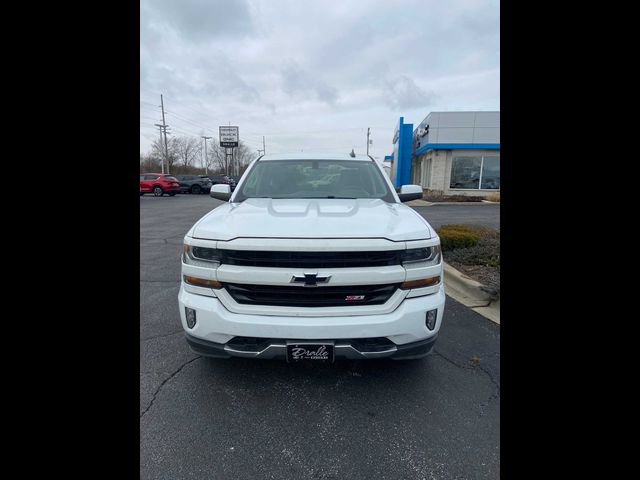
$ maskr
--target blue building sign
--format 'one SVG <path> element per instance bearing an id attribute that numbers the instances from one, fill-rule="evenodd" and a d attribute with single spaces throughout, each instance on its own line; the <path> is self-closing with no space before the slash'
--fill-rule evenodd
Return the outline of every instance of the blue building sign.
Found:
<path id="1" fill-rule="evenodd" d="M 413 124 L 404 124 L 404 117 L 400 117 L 394 133 L 393 142 L 394 146 L 393 163 L 391 174 L 392 181 L 395 187 L 399 187 L 411 183 L 411 168 L 412 146 Z"/>

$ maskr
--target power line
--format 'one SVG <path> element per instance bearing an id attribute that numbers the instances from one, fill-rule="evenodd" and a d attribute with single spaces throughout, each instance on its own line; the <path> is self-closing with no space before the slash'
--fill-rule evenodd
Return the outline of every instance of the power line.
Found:
<path id="1" fill-rule="evenodd" d="M 183 121 L 187 121 L 186 122 L 191 124 L 194 126 L 204 128 L 208 130 L 210 128 L 209 126 L 205 126 L 202 124 L 197 123 L 190 120 L 174 112 L 166 111 L 166 113 L 170 115 L 174 115 Z"/>
<path id="2" fill-rule="evenodd" d="M 275 132 L 269 133 L 269 135 L 283 137 L 293 137 L 301 135 L 314 135 L 326 133 L 340 132 L 361 130 L 365 127 L 350 127 L 343 128 L 289 132 Z M 262 148 L 257 147 L 258 139 L 247 141 L 246 138 L 250 138 L 259 137 L 260 135 L 245 131 L 242 143 L 254 148 L 258 151 L 266 152 L 265 137 L 263 134 Z M 188 118 L 184 115 L 175 111 L 165 111 L 165 114 L 174 115 L 175 119 L 206 130 L 210 130 L 210 128 L 202 123 L 194 121 Z M 185 105 L 179 104 L 177 107 L 189 110 L 203 117 L 214 118 L 220 124 L 221 120 L 217 118 L 194 109 Z M 201 136 L 202 132 L 197 133 L 190 130 L 190 128 L 178 127 L 174 127 L 177 132 L 187 135 Z M 371 128 L 383 130 L 393 130 L 393 127 L 367 127 L 368 134 L 369 136 Z M 150 102 L 140 100 L 151 107 L 155 105 Z M 367 149 L 369 149 L 370 142 L 368 137 L 367 144 Z M 156 107 L 162 108 L 162 106 L 154 106 Z M 324 146 L 323 150 L 327 149 Z M 146 105 L 141 106 L 146 107 Z"/>
<path id="3" fill-rule="evenodd" d="M 362 130 L 365 128 L 370 128 L 384 130 L 394 130 L 394 127 L 382 126 L 366 127 L 361 126 L 357 127 L 351 127 L 319 130 L 288 132 L 277 132 L 267 133 L 264 135 L 283 136 L 293 136 L 301 134 L 330 133 L 344 131 Z M 220 117 L 215 117 L 209 114 L 207 114 L 183 104 L 178 104 L 178 106 L 173 108 L 180 108 L 189 110 L 201 116 L 209 118 L 216 121 L 219 125 L 223 125 L 228 122 L 223 121 Z M 183 120 L 188 121 L 196 126 L 199 126 L 205 128 L 209 128 L 201 124 L 197 124 L 181 114 L 174 113 L 173 114 L 183 118 Z M 260 137 L 260 134 L 245 132 L 245 135 Z M 155 105 L 150 102 L 142 101 L 140 101 L 151 105 Z"/>
<path id="4" fill-rule="evenodd" d="M 178 104 L 177 108 L 181 108 L 189 110 L 201 116 L 209 118 L 213 120 L 219 125 L 223 125 L 227 122 L 222 121 L 219 117 L 214 117 L 210 115 L 194 109 L 182 104 Z M 188 119 L 183 115 L 179 114 L 174 111 L 172 114 L 177 116 L 190 123 L 195 126 L 200 126 L 198 127 L 209 129 L 210 127 L 192 121 Z M 245 135 L 252 137 L 260 137 L 260 134 L 249 133 L 245 132 L 244 136 Z M 144 102 L 150 105 L 152 105 L 151 102 Z M 166 111 L 166 113 L 172 113 L 167 111 Z"/>
<path id="5" fill-rule="evenodd" d="M 175 127 L 174 125 L 173 129 L 176 133 L 189 136 L 194 136 L 196 137 L 200 135 L 200 134 L 185 130 L 179 127 Z"/>

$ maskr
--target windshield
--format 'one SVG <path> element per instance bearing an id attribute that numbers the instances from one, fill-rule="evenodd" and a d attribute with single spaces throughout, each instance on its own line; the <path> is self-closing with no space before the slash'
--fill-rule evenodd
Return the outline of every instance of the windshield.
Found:
<path id="1" fill-rule="evenodd" d="M 258 161 L 253 168 L 249 171 L 240 191 L 236 193 L 235 202 L 239 202 L 249 198 L 363 198 L 367 199 L 376 198 L 395 203 L 393 194 L 373 161 L 315 160 L 288 160 L 282 161 L 270 160 L 268 161 Z"/>

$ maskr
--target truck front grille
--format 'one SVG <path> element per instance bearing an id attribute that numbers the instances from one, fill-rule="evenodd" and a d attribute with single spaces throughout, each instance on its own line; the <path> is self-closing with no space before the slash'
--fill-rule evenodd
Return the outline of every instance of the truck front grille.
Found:
<path id="1" fill-rule="evenodd" d="M 393 294 L 400 284 L 345 286 L 323 286 L 311 287 L 260 285 L 223 283 L 224 287 L 237 303 L 244 304 L 278 306 L 313 307 L 354 306 L 384 304 Z"/>
<path id="2" fill-rule="evenodd" d="M 382 251 L 333 252 L 302 252 L 268 251 L 220 250 L 222 264 L 245 266 L 266 267 L 301 268 L 339 268 L 372 267 L 395 265 L 400 265 L 402 250 Z"/>

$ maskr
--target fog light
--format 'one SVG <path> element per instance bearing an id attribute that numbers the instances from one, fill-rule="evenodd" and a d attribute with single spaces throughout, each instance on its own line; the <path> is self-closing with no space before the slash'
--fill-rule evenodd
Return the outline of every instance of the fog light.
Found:
<path id="1" fill-rule="evenodd" d="M 431 310 L 426 313 L 426 325 L 429 330 L 433 330 L 435 327 L 436 322 L 437 318 L 437 309 L 433 309 L 435 310 Z"/>
<path id="2" fill-rule="evenodd" d="M 186 307 L 185 308 L 187 326 L 191 329 L 195 326 L 196 322 L 196 310 Z"/>

